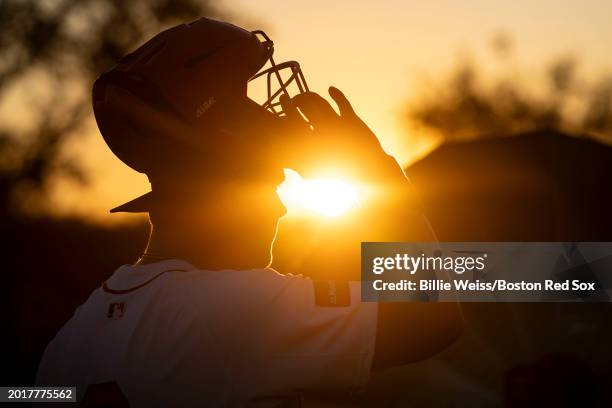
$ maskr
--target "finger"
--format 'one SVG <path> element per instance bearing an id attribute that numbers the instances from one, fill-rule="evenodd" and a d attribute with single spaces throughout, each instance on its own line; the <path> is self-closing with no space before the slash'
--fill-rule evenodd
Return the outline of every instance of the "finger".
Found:
<path id="1" fill-rule="evenodd" d="M 341 116 L 356 116 L 356 115 L 350 103 L 343 93 L 340 89 L 331 86 L 328 91 L 330 95 L 337 105 Z"/>
<path id="2" fill-rule="evenodd" d="M 299 121 L 304 122 L 295 105 L 291 100 L 286 94 L 282 94 L 279 99 L 282 109 L 286 116 L 289 121 L 295 122 Z"/>
<path id="3" fill-rule="evenodd" d="M 300 110 L 314 126 L 324 123 L 337 120 L 338 116 L 330 104 L 318 94 L 311 92 L 300 94 L 294 97 L 293 100 Z"/>

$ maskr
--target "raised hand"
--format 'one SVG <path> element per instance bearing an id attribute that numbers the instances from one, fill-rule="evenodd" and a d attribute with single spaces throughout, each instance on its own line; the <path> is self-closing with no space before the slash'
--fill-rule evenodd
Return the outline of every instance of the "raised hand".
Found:
<path id="1" fill-rule="evenodd" d="M 283 95 L 280 102 L 287 116 L 286 120 L 295 131 L 303 134 L 296 148 L 299 152 L 295 159 L 297 170 L 307 177 L 318 172 L 323 172 L 327 175 L 333 174 L 358 181 L 380 183 L 406 181 L 403 172 L 395 160 L 384 152 L 377 137 L 355 113 L 350 103 L 341 91 L 334 87 L 329 87 L 329 93 L 339 109 L 339 115 L 327 100 L 313 92 L 301 94 L 291 99 Z"/>

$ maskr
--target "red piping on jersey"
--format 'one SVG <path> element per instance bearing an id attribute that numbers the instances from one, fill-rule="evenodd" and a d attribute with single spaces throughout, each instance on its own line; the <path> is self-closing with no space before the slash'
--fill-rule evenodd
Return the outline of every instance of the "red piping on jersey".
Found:
<path id="1" fill-rule="evenodd" d="M 162 275 L 167 272 L 188 272 L 184 269 L 172 269 L 170 270 L 166 270 L 161 272 L 150 279 L 141 284 L 131 288 L 122 290 L 116 290 L 112 289 L 107 286 L 107 280 L 102 285 L 102 289 L 106 292 L 113 294 L 126 294 L 141 288 L 145 286 L 153 281 Z"/>

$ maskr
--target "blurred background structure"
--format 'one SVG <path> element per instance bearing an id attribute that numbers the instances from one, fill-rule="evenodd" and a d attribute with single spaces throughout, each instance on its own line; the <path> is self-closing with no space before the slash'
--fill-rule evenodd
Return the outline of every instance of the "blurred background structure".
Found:
<path id="1" fill-rule="evenodd" d="M 2 295 L 4 361 L 1 384 L 30 385 L 43 348 L 80 303 L 121 264 L 133 262 L 145 246 L 148 226 L 143 216 L 110 216 L 107 209 L 149 189 L 145 177 L 128 169 L 113 157 L 97 132 L 90 107 L 90 90 L 93 80 L 113 62 L 162 29 L 203 15 L 223 18 L 252 29 L 263 28 L 274 38 L 279 59 L 298 59 L 311 87 L 322 94 L 330 83 L 342 88 L 388 150 L 397 156 L 424 198 L 427 212 L 441 240 L 542 241 L 612 241 L 610 177 L 612 153 L 612 57 L 610 51 L 612 5 L 592 0 L 558 3 L 546 1 L 491 2 L 331 1 L 296 2 L 231 0 L 212 2 L 201 0 L 0 0 L 0 229 L 5 259 Z M 518 401 L 516 385 L 537 382 L 533 373 L 564 374 L 563 368 L 583 371 L 586 384 L 568 374 L 558 380 L 567 389 L 589 390 L 595 399 L 582 405 L 602 403 L 601 384 L 610 378 L 610 305 L 564 304 L 473 304 L 464 306 L 469 329 L 460 342 L 435 359 L 374 376 L 372 395 L 380 401 L 383 391 L 393 391 L 401 402 L 445 406 L 460 398 L 473 398 L 478 406 L 500 406 L 502 399 Z"/>

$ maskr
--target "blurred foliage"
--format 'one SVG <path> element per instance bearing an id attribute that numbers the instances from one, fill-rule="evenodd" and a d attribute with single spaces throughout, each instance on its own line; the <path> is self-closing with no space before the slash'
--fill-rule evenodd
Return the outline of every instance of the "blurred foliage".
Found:
<path id="1" fill-rule="evenodd" d="M 5 211 L 17 192 L 44 192 L 50 178 L 60 174 L 82 183 L 88 182 L 86 176 L 75 159 L 67 157 L 62 151 L 69 139 L 84 135 L 83 128 L 91 117 L 90 91 L 93 80 L 116 61 L 148 38 L 164 28 L 205 15 L 213 17 L 219 15 L 219 10 L 206 0 L 0 0 L 0 105 L 12 115 L 25 115 L 24 126 L 17 128 L 0 123 L 0 208 Z M 13 104 L 27 107 L 25 114 L 13 108 Z"/>
<path id="2" fill-rule="evenodd" d="M 515 68 L 512 40 L 509 36 L 501 34 L 494 37 L 491 42 L 492 51 L 503 71 L 491 80 L 486 81 L 484 73 L 474 62 L 464 62 L 445 79 L 416 98 L 417 102 L 408 107 L 405 118 L 412 123 L 435 131 L 448 140 L 460 140 L 499 136 L 542 129 L 558 130 L 575 134 L 591 134 L 612 142 L 612 74 L 593 80 L 586 80 L 580 77 L 576 58 L 565 56 L 558 58 L 547 67 L 542 83 L 524 82 Z"/>

